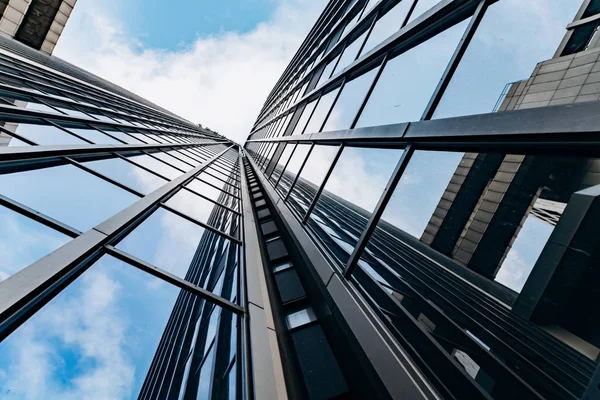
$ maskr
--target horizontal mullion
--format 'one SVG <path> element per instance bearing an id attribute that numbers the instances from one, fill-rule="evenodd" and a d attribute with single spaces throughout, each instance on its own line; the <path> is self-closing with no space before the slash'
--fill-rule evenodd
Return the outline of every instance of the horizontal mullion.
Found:
<path id="1" fill-rule="evenodd" d="M 73 238 L 74 238 L 82 234 L 82 232 L 70 226 L 48 216 L 14 200 L 1 194 L 0 195 L 0 205 L 10 209 L 31 219 Z"/>
<path id="2" fill-rule="evenodd" d="M 92 144 L 87 145 L 36 145 L 28 147 L 0 147 L 0 162 L 45 158 L 54 157 L 83 155 L 87 154 L 120 152 L 125 151 L 137 151 L 176 147 L 193 147 L 202 144 L 157 144 L 135 145 L 108 145 L 104 144 L 100 145 Z M 13 134 L 0 128 L 0 130 L 12 136 Z M 15 138 L 20 138 L 17 134 Z"/>
<path id="3" fill-rule="evenodd" d="M 184 280 L 147 262 L 140 259 L 110 245 L 104 245 L 106 253 L 148 273 L 180 288 L 188 291 L 212 303 L 237 314 L 244 314 L 245 310 L 241 307 L 209 291 Z"/>

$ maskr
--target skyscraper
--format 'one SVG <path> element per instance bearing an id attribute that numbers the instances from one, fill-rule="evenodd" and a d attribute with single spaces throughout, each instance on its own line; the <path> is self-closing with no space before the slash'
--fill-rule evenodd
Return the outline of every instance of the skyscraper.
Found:
<path id="1" fill-rule="evenodd" d="M 303 282 L 326 299 L 328 309 L 315 317 L 318 322 L 337 312 L 347 326 L 340 329 L 358 342 L 358 354 L 366 356 L 379 381 L 368 381 L 394 398 L 599 398 L 599 327 L 596 312 L 598 281 L 595 200 L 598 190 L 597 117 L 599 53 L 597 29 L 600 9 L 599 1 L 416 1 L 331 1 L 266 100 L 245 146 L 272 213 L 304 265 Z"/>
<path id="2" fill-rule="evenodd" d="M 597 40 L 600 0 L 578 0 L 330 0 L 270 94 L 243 146 L 59 59 L 44 54 L 44 47 L 0 35 L 0 396 L 7 399 L 132 398 L 157 399 L 504 398 L 600 398 L 600 329 L 595 307 L 599 299 L 598 243 L 600 51 Z M 32 0 L 29 7 L 56 9 L 70 3 Z"/>

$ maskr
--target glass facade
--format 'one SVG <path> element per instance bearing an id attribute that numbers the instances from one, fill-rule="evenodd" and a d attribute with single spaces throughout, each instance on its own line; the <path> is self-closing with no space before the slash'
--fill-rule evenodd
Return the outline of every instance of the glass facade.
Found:
<path id="1" fill-rule="evenodd" d="M 386 326 L 386 338 L 408 355 L 418 374 L 441 398 L 599 398 L 600 329 L 595 311 L 599 273 L 595 230 L 599 223 L 596 208 L 600 192 L 597 126 L 599 87 L 598 1 L 493 1 L 388 0 L 331 2 L 270 94 L 244 146 L 266 194 L 303 258 L 312 261 L 312 272 L 325 282 L 326 295 L 363 334 L 371 322 Z M 380 360 L 381 352 L 366 350 L 377 340 L 375 334 L 358 339 L 375 368 L 393 369 L 397 375 L 377 374 L 394 398 L 414 398 L 407 393 L 395 391 L 401 363 Z M 289 329 L 321 319 L 314 307 L 291 310 L 285 319 Z M 283 114 L 294 114 L 290 124 L 301 123 L 276 138 L 265 138 L 265 133 Z M 351 312 L 348 297 L 368 306 L 374 317 L 362 320 Z M 306 93 L 289 101 L 289 95 L 306 84 Z"/>
<path id="2" fill-rule="evenodd" d="M 600 2 L 533 0 L 330 0 L 268 97 L 243 147 L 99 78 L 0 36 L 0 186 L 0 398 L 270 399 L 275 398 L 340 399 L 344 398 L 571 399 L 600 397 L 600 327 L 596 313 L 599 295 L 600 154 L 599 149 L 600 52 L 597 31 Z"/>

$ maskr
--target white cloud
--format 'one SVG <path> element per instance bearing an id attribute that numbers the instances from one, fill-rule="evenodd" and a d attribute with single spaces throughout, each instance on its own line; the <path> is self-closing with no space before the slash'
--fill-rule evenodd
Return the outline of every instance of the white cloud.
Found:
<path id="1" fill-rule="evenodd" d="M 123 27 L 126 21 L 119 20 L 118 8 L 107 7 L 106 2 L 98 0 L 86 0 L 78 3 L 56 49 L 54 54 L 140 95 L 191 121 L 203 124 L 234 140 L 243 143 L 265 99 L 326 3 L 326 0 L 278 0 L 272 17 L 248 33 L 220 32 L 211 36 L 201 37 L 194 43 L 174 51 L 142 48 L 136 38 L 125 33 Z M 165 29 L 176 29 L 175 25 Z"/>

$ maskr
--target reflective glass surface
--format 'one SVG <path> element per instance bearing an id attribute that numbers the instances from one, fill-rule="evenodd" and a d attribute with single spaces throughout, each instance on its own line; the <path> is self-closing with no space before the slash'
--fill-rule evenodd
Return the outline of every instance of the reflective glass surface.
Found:
<path id="1" fill-rule="evenodd" d="M 162 208 L 159 208 L 115 246 L 166 271 L 174 274 L 182 278 L 186 278 L 192 260 L 202 238 L 206 231 L 203 227 Z"/>
<path id="2" fill-rule="evenodd" d="M 281 178 L 277 187 L 284 195 L 288 192 L 306 157 L 310 149 L 311 145 L 302 144 L 297 145 L 291 158 Z"/>
<path id="3" fill-rule="evenodd" d="M 198 179 L 194 179 L 189 183 L 185 186 L 190 189 L 220 204 L 231 202 L 227 198 L 231 196 L 220 190 Z"/>
<path id="4" fill-rule="evenodd" d="M 434 152 L 416 151 L 412 157 L 397 186 L 383 214 L 382 219 L 417 238 L 421 237 L 460 162 L 464 153 L 444 152 Z"/>
<path id="5" fill-rule="evenodd" d="M 409 23 L 416 19 L 434 6 L 440 2 L 440 0 L 418 0 L 418 1 L 409 19 Z"/>
<path id="6" fill-rule="evenodd" d="M 287 144 L 281 155 L 274 169 L 270 178 L 274 184 L 280 176 L 288 161 L 296 145 L 294 144 Z"/>
<path id="7" fill-rule="evenodd" d="M 117 158 L 107 159 L 87 162 L 83 163 L 88 167 L 114 180 L 124 184 L 133 189 L 143 194 L 147 194 L 167 183 L 167 181 L 125 160 Z"/>
<path id="8" fill-rule="evenodd" d="M 0 206 L 0 282 L 53 251 L 70 240 L 71 238 L 29 218 L 7 208 Z"/>
<path id="9" fill-rule="evenodd" d="M 171 180 L 180 176 L 184 173 L 166 164 L 165 163 L 146 154 L 143 155 L 128 157 L 130 160 L 151 170 Z"/>
<path id="10" fill-rule="evenodd" d="M 165 204 L 191 217 L 200 222 L 216 227 L 216 223 L 214 221 L 217 213 L 229 212 L 218 206 L 214 203 L 195 194 L 185 189 L 184 189 L 177 192 L 173 197 L 168 200 Z M 210 218 L 212 214 L 214 218 Z"/>
<path id="11" fill-rule="evenodd" d="M 473 114 L 493 112 L 497 102 L 502 103 L 502 93 L 506 86 L 530 77 L 538 63 L 552 58 L 565 33 L 564 27 L 571 23 L 581 4 L 579 1 L 569 1 L 533 0 L 525 2 L 517 0 L 503 0 L 492 5 L 488 8 L 442 99 L 435 112 L 434 118 L 442 118 Z M 541 90 L 550 90 L 546 74 L 539 74 L 530 89 L 531 94 Z M 569 88 L 568 79 L 559 89 Z M 532 104 L 538 106 L 550 104 L 550 99 L 544 103 Z M 545 10 L 541 19 L 539 10 Z M 560 76 L 555 79 L 558 88 Z M 563 90 L 567 96 L 569 90 Z M 571 96 L 577 96 L 575 91 Z"/>
<path id="12" fill-rule="evenodd" d="M 181 169 L 186 172 L 194 168 L 194 167 L 180 160 L 169 154 L 167 154 L 161 151 L 157 152 L 151 153 L 153 157 L 154 156 L 160 159 L 177 168 Z"/>
<path id="13" fill-rule="evenodd" d="M 10 398 L 63 399 L 103 398 L 108 399 L 136 398 L 146 377 L 178 295 L 181 290 L 161 280 L 109 256 L 104 256 L 0 344 L 0 390 Z"/>
<path id="14" fill-rule="evenodd" d="M 308 123 L 304 133 L 307 134 L 315 133 L 320 131 L 324 121 L 339 91 L 339 87 L 322 96 L 321 97 Z"/>
<path id="15" fill-rule="evenodd" d="M 371 50 L 400 29 L 408 13 L 412 4 L 412 0 L 403 0 L 396 5 L 377 21 L 370 34 L 360 55 L 366 54 Z"/>
<path id="16" fill-rule="evenodd" d="M 87 139 L 95 144 L 122 144 L 122 143 L 112 138 L 97 130 L 93 129 L 66 128 L 67 130 Z"/>
<path id="17" fill-rule="evenodd" d="M 335 69 L 332 75 L 341 71 L 355 60 L 362 45 L 365 39 L 367 32 L 365 32 L 351 43 L 345 48 Z"/>
<path id="18" fill-rule="evenodd" d="M 39 145 L 55 145 L 78 144 L 88 144 L 88 143 L 62 130 L 50 125 L 35 125 L 19 123 L 15 132 L 17 134 Z"/>
<path id="19" fill-rule="evenodd" d="M 304 167 L 301 172 L 288 200 L 292 206 L 299 212 L 301 216 L 304 216 L 318 189 L 322 184 L 326 174 L 330 167 L 336 154 L 339 150 L 339 146 L 315 146 L 311 152 Z"/>
<path id="20" fill-rule="evenodd" d="M 323 128 L 323 131 L 332 131 L 350 128 L 353 121 L 356 116 L 363 101 L 373 81 L 378 69 L 376 68 L 350 81 L 344 85 L 340 94 Z"/>
<path id="21" fill-rule="evenodd" d="M 402 153 L 402 150 L 360 148 L 346 147 L 343 151 L 317 202 L 308 222 L 308 225 L 341 265 L 346 263 L 359 238 L 366 226 L 371 214 L 380 198 Z"/>
<path id="22" fill-rule="evenodd" d="M 338 56 L 334 57 L 325 67 L 322 73 L 316 86 L 314 87 L 318 87 L 329 79 L 333 71 L 340 56 L 339 54 Z"/>
<path id="23" fill-rule="evenodd" d="M 0 175 L 0 194 L 4 195 L 81 231 L 86 231 L 135 202 L 138 197 L 82 170 L 72 165 L 63 165 L 43 169 L 24 171 Z"/>
<path id="24" fill-rule="evenodd" d="M 302 112 L 302 114 L 293 130 L 292 135 L 299 135 L 303 133 L 307 123 L 317 103 L 317 100 L 314 100 L 307 104 Z"/>
<path id="25" fill-rule="evenodd" d="M 468 21 L 464 21 L 387 62 L 381 75 L 357 123 L 357 127 L 381 125 L 419 120 L 423 113 L 439 80 L 463 33 Z"/>

